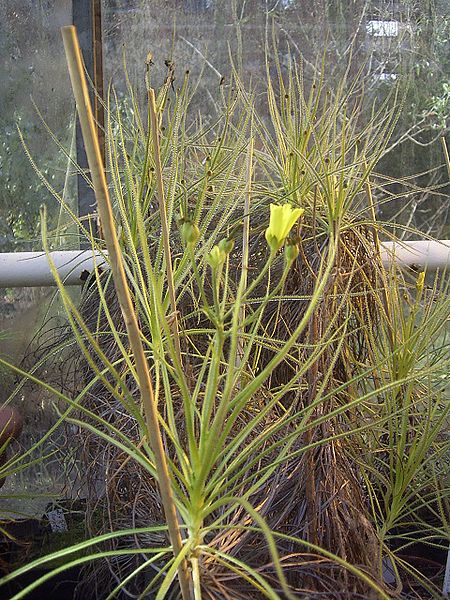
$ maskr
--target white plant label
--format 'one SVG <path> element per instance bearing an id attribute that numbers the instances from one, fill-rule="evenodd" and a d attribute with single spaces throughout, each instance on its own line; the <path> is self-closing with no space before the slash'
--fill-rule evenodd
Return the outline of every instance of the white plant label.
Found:
<path id="1" fill-rule="evenodd" d="M 58 508 L 47 512 L 47 517 L 49 521 L 51 529 L 53 533 L 60 533 L 67 532 L 68 528 L 64 513 L 62 509 Z"/>
<path id="2" fill-rule="evenodd" d="M 450 546 L 449 548 L 447 558 L 446 568 L 443 587 L 443 596 L 447 598 L 450 597 Z"/>
<path id="3" fill-rule="evenodd" d="M 397 582 L 393 565 L 391 560 L 388 556 L 384 556 L 382 560 L 382 574 L 384 582 L 390 585 L 395 585 Z"/>

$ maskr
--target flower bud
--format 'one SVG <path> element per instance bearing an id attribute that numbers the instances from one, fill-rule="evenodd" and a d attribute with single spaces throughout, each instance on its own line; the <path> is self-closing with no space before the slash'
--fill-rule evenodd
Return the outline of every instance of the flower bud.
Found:
<path id="1" fill-rule="evenodd" d="M 298 239 L 288 238 L 286 242 L 284 254 L 286 262 L 289 266 L 295 261 L 299 254 L 299 250 Z"/>
<path id="2" fill-rule="evenodd" d="M 213 271 L 219 270 L 223 265 L 226 259 L 226 253 L 217 245 L 215 245 L 207 256 L 206 259 L 208 263 L 211 267 Z"/>
<path id="3" fill-rule="evenodd" d="M 416 288 L 419 293 L 420 293 L 423 291 L 425 279 L 425 272 L 420 272 L 417 279 L 416 284 Z"/>
<path id="4" fill-rule="evenodd" d="M 197 242 L 200 236 L 200 232 L 198 226 L 190 220 L 184 219 L 181 225 L 180 233 L 182 240 L 186 245 L 190 245 L 194 246 Z"/>
<path id="5" fill-rule="evenodd" d="M 226 255 L 230 254 L 233 249 L 234 245 L 234 240 L 229 238 L 224 238 L 219 242 L 218 246 L 225 254 Z"/>

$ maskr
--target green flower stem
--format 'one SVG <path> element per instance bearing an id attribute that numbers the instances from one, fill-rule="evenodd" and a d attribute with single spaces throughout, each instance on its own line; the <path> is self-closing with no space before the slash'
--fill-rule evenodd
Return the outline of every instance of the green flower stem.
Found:
<path id="1" fill-rule="evenodd" d="M 193 248 L 189 246 L 188 250 L 194 276 L 203 305 L 203 309 L 208 318 L 212 323 L 215 328 L 217 328 L 218 324 L 215 314 L 211 311 L 208 300 L 205 293 L 203 281 L 198 270 L 195 256 Z"/>
<path id="2" fill-rule="evenodd" d="M 277 254 L 275 251 L 271 251 L 268 259 L 261 270 L 258 275 L 243 292 L 242 295 L 241 302 L 245 302 L 249 298 L 251 294 L 263 280 L 267 274 L 275 259 Z M 224 315 L 224 320 L 228 319 L 233 313 L 235 308 L 235 302 L 232 306 Z"/>
<path id="3" fill-rule="evenodd" d="M 236 369 L 236 363 L 240 326 L 240 309 L 244 292 L 245 277 L 241 272 L 241 277 L 236 298 L 234 303 L 233 316 L 230 338 L 230 348 L 227 359 L 227 373 L 223 392 L 211 425 L 207 428 L 207 422 L 204 424 L 207 430 L 204 436 L 204 443 L 200 445 L 200 454 L 205 457 L 197 479 L 197 493 L 203 493 L 208 475 L 216 459 L 217 455 L 226 436 L 225 431 L 229 432 L 232 426 L 228 419 L 224 427 L 226 415 L 232 405 L 231 400 L 231 394 L 236 391 L 237 375 L 241 372 L 245 361 Z M 260 308 L 261 316 L 265 307 L 278 292 L 285 282 L 289 269 L 285 266 L 282 277 L 272 293 L 267 295 Z M 219 438 L 221 443 L 216 443 Z"/>
<path id="4" fill-rule="evenodd" d="M 150 116 L 153 140 L 153 149 L 155 164 L 155 170 L 158 193 L 158 199 L 161 221 L 164 252 L 167 280 L 172 316 L 174 342 L 179 363 L 182 364 L 182 359 L 179 332 L 177 308 L 172 264 L 168 222 L 164 194 L 164 188 L 162 176 L 162 170 L 159 137 L 159 130 L 154 90 L 151 87 L 148 92 Z"/>
<path id="5" fill-rule="evenodd" d="M 171 419 L 175 420 L 175 416 L 173 413 L 172 395 L 168 375 L 168 370 L 177 383 L 182 396 L 186 427 L 188 441 L 191 457 L 195 464 L 197 453 L 197 448 L 194 429 L 194 407 L 192 401 L 191 394 L 182 365 L 178 359 L 178 354 L 171 335 L 172 331 L 167 323 L 166 316 L 162 299 L 162 289 L 153 278 L 151 282 L 153 288 L 158 294 L 158 298 L 155 296 L 152 314 L 154 313 L 157 317 L 156 325 L 152 332 L 157 338 L 162 353 L 164 353 L 165 347 L 171 360 L 171 365 L 161 363 L 164 370 L 164 378 L 166 394 L 166 404 L 171 413 Z M 179 454 L 180 461 L 185 471 L 186 478 L 191 471 L 190 465 L 182 450 Z M 169 427 L 167 432 L 176 439 L 178 443 L 177 447 L 181 448 L 179 442 L 178 429 L 174 425 L 173 430 Z M 165 336 L 163 340 L 160 329 L 160 324 L 162 324 Z M 161 359 L 165 358 L 162 354 Z"/>
<path id="6" fill-rule="evenodd" d="M 217 268 L 212 268 L 212 283 L 213 301 L 214 309 L 216 317 L 218 328 L 222 327 L 223 321 L 221 306 L 219 296 L 221 277 L 223 269 L 223 264 Z"/>
<path id="7" fill-rule="evenodd" d="M 219 448 L 246 402 L 263 384 L 274 370 L 284 359 L 296 342 L 299 336 L 306 326 L 316 307 L 321 298 L 328 280 L 329 275 L 333 267 L 337 250 L 337 242 L 331 239 L 327 261 L 327 265 L 322 273 L 319 273 L 316 286 L 309 304 L 299 324 L 291 336 L 286 342 L 281 350 L 275 355 L 261 372 L 244 388 L 237 393 L 233 401 L 234 408 L 231 414 L 227 419 L 226 426 L 223 431 L 221 436 L 214 441 Z"/>
<path id="8" fill-rule="evenodd" d="M 219 387 L 220 373 L 220 368 L 222 361 L 223 348 L 225 339 L 223 333 L 219 328 L 214 338 L 210 366 L 208 373 L 205 395 L 202 408 L 201 417 L 201 428 L 199 446 L 199 452 L 201 456 L 208 456 L 206 447 L 209 436 L 209 422 L 217 400 Z"/>
<path id="9" fill-rule="evenodd" d="M 249 250 L 250 218 L 250 209 L 252 190 L 253 157 L 254 149 L 254 142 L 251 132 L 250 134 L 250 141 L 247 155 L 246 184 L 246 188 L 244 200 L 243 221 L 242 256 L 242 275 L 243 289 L 247 289 L 248 272 Z M 239 337 L 237 341 L 237 350 L 235 366 L 238 370 L 242 363 L 244 352 L 242 335 L 245 334 L 245 316 L 246 312 L 245 303 L 242 302 L 239 308 L 239 320 L 240 324 L 239 331 Z M 243 380 L 239 384 L 244 385 Z M 252 129 L 250 125 L 250 133 Z"/>
<path id="10" fill-rule="evenodd" d="M 229 408 L 231 401 L 231 396 L 236 383 L 236 371 L 229 365 L 235 365 L 238 346 L 240 323 L 240 308 L 242 304 L 243 288 L 240 294 L 238 290 L 233 312 L 233 318 L 230 336 L 230 349 L 227 361 L 228 366 L 226 384 L 225 384 L 221 406 L 225 411 Z M 286 280 L 289 268 L 285 266 L 280 280 L 272 292 L 266 294 L 261 305 L 257 308 L 256 314 L 260 313 L 262 315 L 267 306 L 283 287 Z M 215 420 L 219 425 L 223 420 L 225 415 L 218 410 Z M 211 429 L 214 430 L 214 422 Z M 242 281 L 245 281 L 243 276 Z"/>

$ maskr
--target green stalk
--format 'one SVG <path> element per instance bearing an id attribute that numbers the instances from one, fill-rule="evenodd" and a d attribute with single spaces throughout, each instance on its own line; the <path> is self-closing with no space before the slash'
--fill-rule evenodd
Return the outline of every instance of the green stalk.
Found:
<path id="1" fill-rule="evenodd" d="M 230 405 L 231 395 L 233 387 L 234 370 L 229 367 L 235 363 L 239 307 L 243 297 L 244 291 L 241 285 L 242 281 L 242 275 L 237 295 L 233 317 L 232 331 L 228 359 L 229 370 L 225 384 L 223 395 L 212 424 L 209 430 L 201 454 L 206 456 L 197 478 L 197 490 L 203 489 L 206 481 L 217 455 L 216 448 L 221 448 L 233 425 L 245 404 L 252 395 L 256 393 L 276 367 L 286 356 L 307 324 L 321 297 L 327 283 L 329 275 L 334 265 L 337 248 L 337 240 L 331 238 L 326 266 L 321 274 L 319 273 L 317 283 L 309 305 L 299 324 L 278 354 L 273 357 L 266 367 L 241 390 L 237 390 L 235 398 L 233 398 L 231 414 L 226 418 Z M 227 423 L 224 428 L 225 418 Z"/>
<path id="2" fill-rule="evenodd" d="M 172 325 L 175 347 L 178 361 L 182 366 L 181 348 L 179 334 L 178 318 L 175 291 L 170 245 L 169 231 L 162 175 L 162 169 L 159 136 L 159 130 L 157 112 L 154 90 L 151 87 L 148 92 L 150 117 L 152 132 L 154 160 L 155 160 L 155 170 L 158 193 L 158 199 L 161 222 L 167 281 L 169 296 L 172 312 Z"/>

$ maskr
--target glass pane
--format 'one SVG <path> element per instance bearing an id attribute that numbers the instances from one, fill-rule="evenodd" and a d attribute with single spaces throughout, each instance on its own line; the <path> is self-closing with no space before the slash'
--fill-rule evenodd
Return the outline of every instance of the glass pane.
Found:
<path id="1" fill-rule="evenodd" d="M 280 64 L 283 78 L 287 74 L 290 57 L 302 63 L 306 87 L 320 75 L 336 89 L 347 71 L 350 80 L 359 77 L 365 94 L 364 111 L 368 119 L 374 100 L 388 97 L 397 85 L 398 95 L 397 107 L 402 109 L 386 154 L 376 166 L 381 175 L 375 195 L 381 220 L 400 222 L 443 238 L 449 238 L 448 214 L 449 198 L 448 177 L 440 138 L 448 131 L 450 110 L 448 34 L 449 17 L 447 0 L 404 3 L 379 0 L 331 1 L 323 0 L 104 0 L 105 78 L 123 92 L 125 85 L 123 72 L 124 56 L 131 82 L 137 87 L 139 100 L 145 100 L 144 77 L 148 58 L 152 82 L 156 87 L 166 77 L 168 60 L 175 65 L 174 86 L 181 85 L 185 71 L 189 69 L 192 82 L 203 73 L 192 107 L 206 118 L 214 115 L 220 86 L 227 86 L 231 74 L 230 56 L 246 84 L 255 88 L 261 112 L 265 107 L 266 47 L 267 42 L 270 76 L 277 78 L 276 61 Z M 406 178 L 404 185 L 391 186 L 385 177 Z"/>
<path id="2" fill-rule="evenodd" d="M 0 115 L 0 212 L 0 251 L 40 249 L 39 206 L 45 202 L 48 207 L 50 228 L 57 225 L 60 207 L 36 174 L 24 149 L 25 144 L 38 168 L 58 193 L 65 193 L 66 199 L 73 203 L 73 178 L 68 177 L 68 160 L 52 141 L 45 129 L 45 122 L 67 151 L 71 147 L 73 125 L 73 104 L 60 31 L 61 25 L 70 24 L 72 19 L 71 0 L 62 0 L 58 2 L 22 0 L 1 0 L 0 5 Z"/>
<path id="3" fill-rule="evenodd" d="M 59 195 L 72 206 L 76 208 L 76 180 L 65 152 L 74 155 L 74 106 L 59 27 L 72 23 L 72 0 L 0 0 L 0 252 L 42 250 L 39 217 L 39 208 L 44 202 L 47 206 L 49 231 L 57 230 L 57 236 L 50 239 L 53 247 L 73 247 L 74 241 L 63 227 L 67 220 L 58 203 L 34 169 L 32 163 Z M 53 290 L 40 288 L 17 288 L 13 289 L 0 289 L 0 355 L 18 365 L 26 354 L 28 345 L 47 314 Z M 25 424 L 20 440 L 22 446 L 27 447 L 45 431 L 54 416 L 37 389 L 14 397 L 13 404 L 22 414 Z M 2 492 L 12 488 L 22 493 L 38 485 L 38 491 L 44 491 L 53 486 L 53 474 L 40 472 L 37 466 L 30 474 L 8 478 Z M 0 407 L 7 399 L 17 380 L 13 373 L 1 370 Z M 59 142 L 53 141 L 47 126 Z M 39 507 L 31 510 L 39 516 Z"/>

